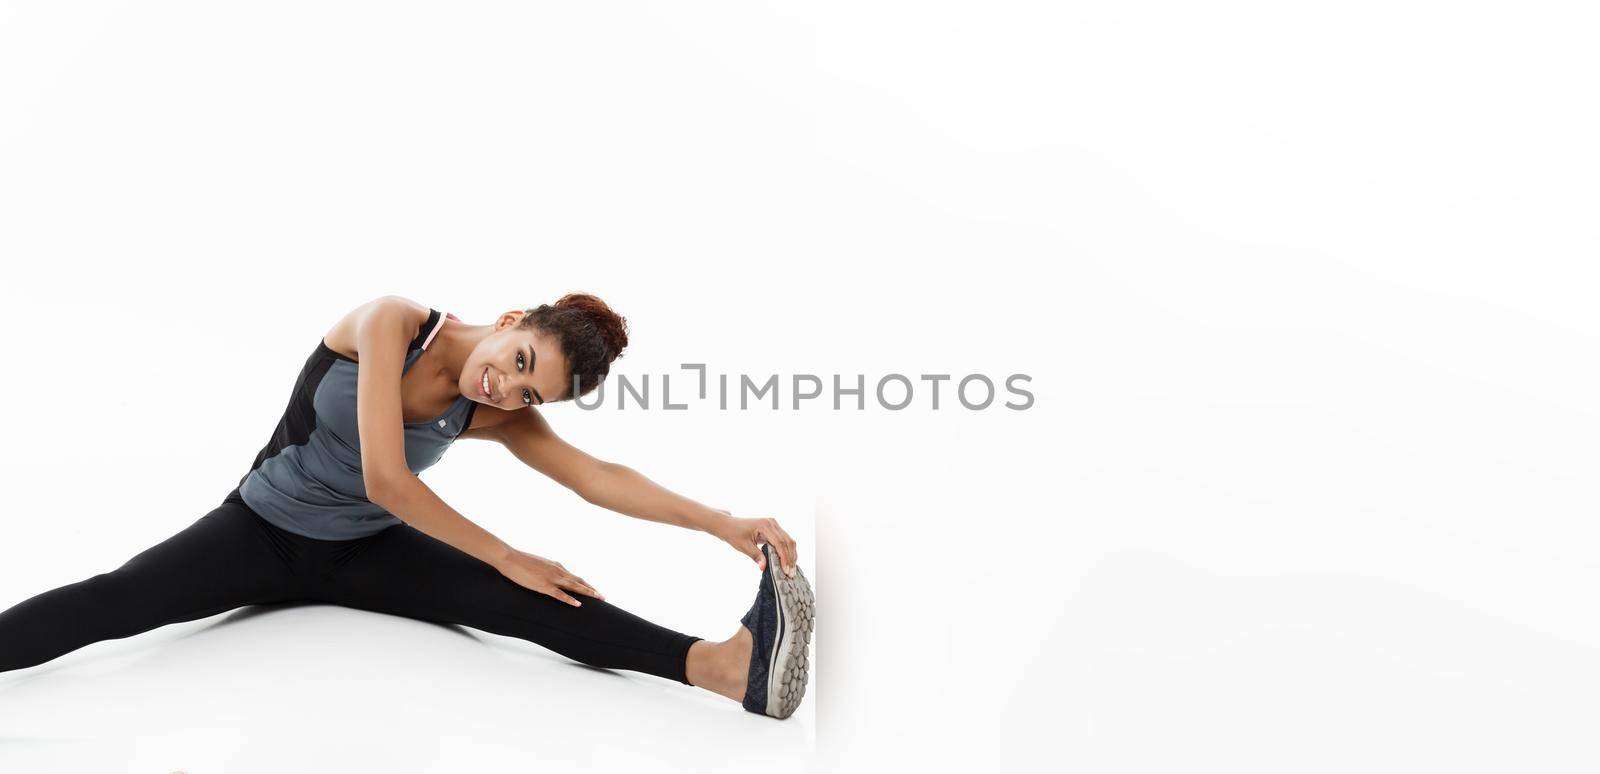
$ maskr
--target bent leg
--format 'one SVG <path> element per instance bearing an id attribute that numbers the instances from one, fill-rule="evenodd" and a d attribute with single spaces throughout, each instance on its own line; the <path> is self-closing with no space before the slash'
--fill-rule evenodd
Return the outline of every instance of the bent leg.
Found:
<path id="1" fill-rule="evenodd" d="M 39 594 L 0 613 L 0 672 L 41 664 L 95 642 L 132 636 L 164 625 L 202 618 L 242 606 L 294 598 L 294 576 L 282 557 L 288 547 L 243 503 L 225 502 L 182 531 L 131 558 L 118 569 Z"/>
<path id="2" fill-rule="evenodd" d="M 690 684 L 685 672 L 688 649 L 699 638 L 662 627 L 601 600 L 574 593 L 582 604 L 579 608 L 518 585 L 487 564 L 405 524 L 385 529 L 351 550 L 325 584 L 320 598 L 335 604 L 442 623 L 456 624 L 531 641 L 571 659 L 594 666 L 643 672 Z"/>

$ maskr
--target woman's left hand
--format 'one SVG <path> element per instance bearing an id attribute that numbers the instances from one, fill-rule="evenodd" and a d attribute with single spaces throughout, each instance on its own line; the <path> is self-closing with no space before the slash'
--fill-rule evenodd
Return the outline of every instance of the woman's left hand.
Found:
<path id="1" fill-rule="evenodd" d="M 766 570 L 764 554 L 758 547 L 763 543 L 771 545 L 778 555 L 781 567 L 786 575 L 793 577 L 798 556 L 796 543 L 773 518 L 736 518 L 726 511 L 717 511 L 724 516 L 707 531 L 754 560 L 762 570 Z"/>

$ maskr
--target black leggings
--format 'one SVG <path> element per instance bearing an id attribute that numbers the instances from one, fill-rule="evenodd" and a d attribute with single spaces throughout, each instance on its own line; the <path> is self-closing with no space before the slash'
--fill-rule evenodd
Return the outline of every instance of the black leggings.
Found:
<path id="1" fill-rule="evenodd" d="M 685 661 L 694 637 L 659 626 L 601 600 L 570 591 L 583 605 L 576 607 L 518 585 L 487 564 L 402 523 L 373 535 L 349 540 L 316 540 L 283 530 L 267 522 L 232 494 L 219 506 L 177 534 L 131 558 L 118 569 L 40 594 L 0 613 L 0 672 L 38 665 L 95 642 L 132 636 L 164 625 L 203 618 L 246 605 L 307 600 L 468 627 L 528 640 L 584 664 L 649 673 L 688 684 Z"/>

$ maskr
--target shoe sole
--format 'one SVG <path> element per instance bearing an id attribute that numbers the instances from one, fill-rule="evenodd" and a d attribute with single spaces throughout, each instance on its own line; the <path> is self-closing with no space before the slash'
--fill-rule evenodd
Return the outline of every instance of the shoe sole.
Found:
<path id="1" fill-rule="evenodd" d="M 777 592 L 779 619 L 778 623 L 779 639 L 769 661 L 767 700 L 767 715 L 781 719 L 789 717 L 796 709 L 805 695 L 809 672 L 809 644 L 814 624 L 814 594 L 808 581 L 797 565 L 794 579 L 784 575 L 775 556 L 770 556 L 767 568 Z"/>

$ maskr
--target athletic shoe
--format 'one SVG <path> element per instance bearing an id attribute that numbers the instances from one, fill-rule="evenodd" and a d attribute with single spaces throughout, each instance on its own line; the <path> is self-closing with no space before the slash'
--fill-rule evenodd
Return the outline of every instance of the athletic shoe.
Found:
<path id="1" fill-rule="evenodd" d="M 814 622 L 814 598 L 809 582 L 797 565 L 793 579 L 784 574 L 779 557 L 769 545 L 762 545 L 766 566 L 755 604 L 740 621 L 754 636 L 744 708 L 748 711 L 781 719 L 790 717 L 805 694 L 809 669 L 808 648 Z"/>

